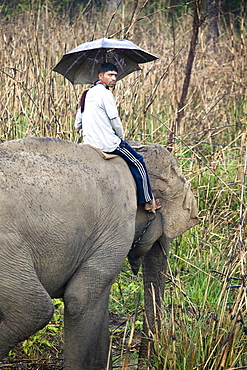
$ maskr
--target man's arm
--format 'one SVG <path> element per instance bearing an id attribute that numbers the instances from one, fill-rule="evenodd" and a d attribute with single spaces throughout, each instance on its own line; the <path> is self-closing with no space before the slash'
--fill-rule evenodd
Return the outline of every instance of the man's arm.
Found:
<path id="1" fill-rule="evenodd" d="M 111 91 L 107 90 L 106 90 L 102 98 L 102 106 L 110 120 L 110 123 L 115 133 L 120 139 L 124 140 L 123 128 L 116 105 L 114 97 Z"/>
<path id="2" fill-rule="evenodd" d="M 75 128 L 79 130 L 80 129 L 82 129 L 82 118 L 81 107 L 80 107 L 77 112 L 75 122 L 74 124 Z"/>
<path id="3" fill-rule="evenodd" d="M 124 140 L 124 137 L 122 124 L 119 116 L 116 117 L 110 120 L 111 124 L 112 127 L 116 134 L 120 139 Z"/>

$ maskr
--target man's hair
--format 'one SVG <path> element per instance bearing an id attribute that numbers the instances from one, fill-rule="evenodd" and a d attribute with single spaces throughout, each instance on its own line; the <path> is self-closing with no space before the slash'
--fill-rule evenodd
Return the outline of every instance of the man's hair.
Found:
<path id="1" fill-rule="evenodd" d="M 110 63 L 104 63 L 99 67 L 99 71 L 98 74 L 103 73 L 103 74 L 110 71 L 114 71 L 118 73 L 118 69 L 117 68 L 114 64 Z"/>

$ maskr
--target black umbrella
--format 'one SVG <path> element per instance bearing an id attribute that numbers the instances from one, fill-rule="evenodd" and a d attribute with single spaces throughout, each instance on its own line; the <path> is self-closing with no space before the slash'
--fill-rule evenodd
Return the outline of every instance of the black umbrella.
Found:
<path id="1" fill-rule="evenodd" d="M 110 39 L 106 38 L 102 38 L 94 41 L 84 43 L 78 46 L 64 55 L 58 64 L 52 70 L 58 72 L 74 84 L 89 84 L 93 83 L 97 80 L 98 72 L 100 65 L 105 62 L 113 63 L 118 69 L 118 75 L 117 79 L 119 80 L 133 72 L 141 69 L 138 64 L 153 61 L 158 58 L 135 45 L 135 44 L 127 40 Z"/>

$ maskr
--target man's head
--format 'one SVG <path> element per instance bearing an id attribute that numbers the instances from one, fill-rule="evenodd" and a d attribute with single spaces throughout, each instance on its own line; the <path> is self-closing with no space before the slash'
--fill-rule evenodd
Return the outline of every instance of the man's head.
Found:
<path id="1" fill-rule="evenodd" d="M 118 70 L 116 66 L 114 64 L 110 63 L 105 63 L 101 65 L 99 69 L 98 76 L 99 80 L 100 80 L 105 83 L 108 87 L 112 87 L 116 84 L 116 80 L 118 72 Z"/>

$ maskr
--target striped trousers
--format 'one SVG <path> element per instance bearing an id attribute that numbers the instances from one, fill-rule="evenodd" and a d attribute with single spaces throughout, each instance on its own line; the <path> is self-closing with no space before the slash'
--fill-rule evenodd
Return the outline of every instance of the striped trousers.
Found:
<path id="1" fill-rule="evenodd" d="M 129 145 L 124 141 L 122 139 L 120 145 L 110 154 L 116 154 L 122 157 L 126 161 L 135 180 L 137 187 L 137 203 L 145 203 L 149 201 L 153 198 L 152 192 L 145 163 L 142 156 L 138 153 Z"/>

